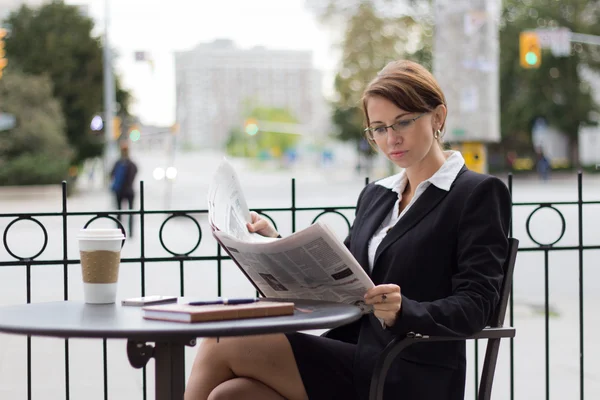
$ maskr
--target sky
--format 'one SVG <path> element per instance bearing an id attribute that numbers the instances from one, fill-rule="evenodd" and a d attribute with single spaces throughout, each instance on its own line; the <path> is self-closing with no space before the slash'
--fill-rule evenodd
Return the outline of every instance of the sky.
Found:
<path id="1" fill-rule="evenodd" d="M 320 24 L 302 0 L 109 0 L 109 41 L 118 54 L 115 68 L 123 83 L 133 94 L 135 100 L 132 110 L 145 124 L 169 125 L 175 123 L 175 91 L 174 52 L 191 49 L 198 43 L 211 41 L 218 38 L 232 39 L 240 48 L 249 48 L 260 45 L 269 49 L 292 50 L 313 50 L 313 65 L 324 72 L 323 90 L 327 92 L 335 65 L 331 35 Z M 65 0 L 68 4 L 88 6 L 89 14 L 96 22 L 95 34 L 100 35 L 104 33 L 105 0 Z M 134 51 L 148 51 L 154 60 L 154 69 L 147 63 L 134 61 Z"/>

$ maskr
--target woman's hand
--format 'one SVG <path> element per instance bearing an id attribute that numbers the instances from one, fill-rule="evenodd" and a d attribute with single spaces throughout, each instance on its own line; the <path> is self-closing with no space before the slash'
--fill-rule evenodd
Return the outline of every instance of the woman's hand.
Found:
<path id="1" fill-rule="evenodd" d="M 374 315 L 378 318 L 382 319 L 388 328 L 395 324 L 398 314 L 401 309 L 402 301 L 400 286 L 393 284 L 383 284 L 374 287 L 368 290 L 364 297 L 366 304 L 371 304 L 374 308 Z"/>
<path id="2" fill-rule="evenodd" d="M 247 227 L 250 233 L 257 233 L 263 236 L 267 237 L 271 237 L 275 238 L 279 236 L 279 234 L 268 220 L 262 217 L 257 213 L 251 210 L 250 214 L 252 219 L 252 223 L 247 223 Z"/>

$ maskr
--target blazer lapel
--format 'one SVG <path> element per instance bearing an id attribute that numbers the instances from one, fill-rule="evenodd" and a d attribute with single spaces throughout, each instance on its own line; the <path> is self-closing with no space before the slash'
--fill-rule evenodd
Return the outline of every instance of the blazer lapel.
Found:
<path id="1" fill-rule="evenodd" d="M 368 248 L 368 243 L 374 234 L 390 211 L 398 197 L 397 193 L 381 186 L 383 193 L 380 195 L 376 195 L 372 202 L 362 216 L 360 225 L 354 228 L 356 232 L 360 232 L 359 236 L 355 239 L 359 242 L 356 246 L 357 252 L 356 256 L 357 260 L 369 275 Z"/>
<path id="2" fill-rule="evenodd" d="M 442 199 L 446 196 L 448 192 L 438 188 L 434 185 L 430 185 L 425 191 L 410 208 L 406 213 L 396 224 L 385 237 L 377 249 L 374 261 L 374 270 L 378 259 L 383 252 L 393 243 L 403 236 L 406 232 L 412 228 L 432 210 L 437 206 Z"/>

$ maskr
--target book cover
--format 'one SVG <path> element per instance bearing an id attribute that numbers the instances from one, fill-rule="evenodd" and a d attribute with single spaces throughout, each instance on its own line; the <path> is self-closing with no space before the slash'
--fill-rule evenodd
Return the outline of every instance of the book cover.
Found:
<path id="1" fill-rule="evenodd" d="M 294 315 L 294 303 L 290 302 L 278 302 L 260 301 L 252 304 L 226 305 L 221 304 L 215 305 L 203 305 L 199 306 L 184 304 L 169 304 L 143 307 L 143 318 L 148 319 L 181 322 L 196 322 L 225 320 L 290 315 Z"/>

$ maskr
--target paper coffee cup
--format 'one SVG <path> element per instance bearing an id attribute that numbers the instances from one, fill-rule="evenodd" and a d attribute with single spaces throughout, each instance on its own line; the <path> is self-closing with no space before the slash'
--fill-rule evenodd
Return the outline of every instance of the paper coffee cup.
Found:
<path id="1" fill-rule="evenodd" d="M 84 302 L 94 304 L 107 304 L 116 302 L 116 297 L 120 260 L 120 254 L 123 241 L 125 237 L 120 229 L 91 229 L 81 229 L 78 236 L 83 282 Z"/>

